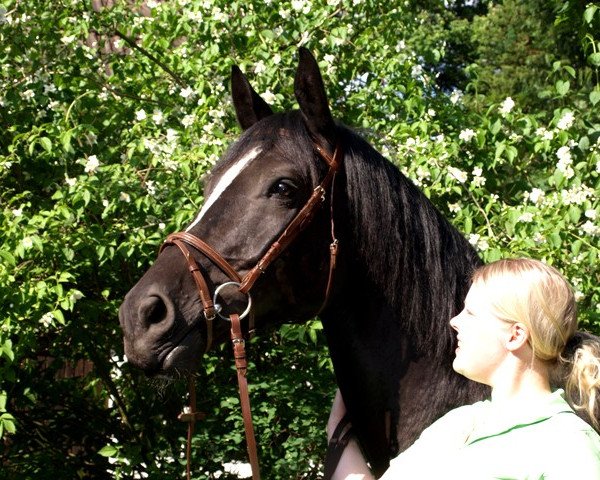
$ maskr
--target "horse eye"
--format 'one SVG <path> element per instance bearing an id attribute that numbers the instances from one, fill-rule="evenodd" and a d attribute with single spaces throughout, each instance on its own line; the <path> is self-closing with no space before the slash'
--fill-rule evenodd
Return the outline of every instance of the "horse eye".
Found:
<path id="1" fill-rule="evenodd" d="M 277 180 L 272 186 L 269 191 L 269 195 L 271 196 L 275 195 L 288 198 L 292 197 L 296 190 L 295 185 L 288 180 Z"/>

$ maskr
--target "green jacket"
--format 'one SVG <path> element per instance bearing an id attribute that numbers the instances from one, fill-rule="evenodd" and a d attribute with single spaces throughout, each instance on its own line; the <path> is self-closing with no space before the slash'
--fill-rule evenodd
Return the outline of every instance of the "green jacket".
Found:
<path id="1" fill-rule="evenodd" d="M 585 422 L 575 414 L 563 397 L 563 391 L 559 390 L 546 397 L 543 402 L 536 402 L 528 405 L 486 401 L 454 409 L 430 426 L 412 446 L 393 460 L 388 471 L 382 478 L 386 480 L 422 479 L 499 480 L 600 480 L 600 436 Z"/>

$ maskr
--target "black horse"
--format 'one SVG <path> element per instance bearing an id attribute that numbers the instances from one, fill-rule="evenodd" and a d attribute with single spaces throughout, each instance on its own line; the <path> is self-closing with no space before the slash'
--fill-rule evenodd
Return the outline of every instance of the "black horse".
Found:
<path id="1" fill-rule="evenodd" d="M 399 170 L 350 129 L 332 119 L 318 65 L 308 50 L 301 49 L 294 91 L 301 110 L 274 114 L 235 66 L 232 71 L 232 91 L 237 117 L 244 131 L 209 176 L 205 191 L 205 206 L 186 231 L 210 244 L 242 276 L 249 272 L 299 212 L 329 169 L 324 159 L 343 151 L 340 168 L 314 217 L 289 246 L 278 255 L 251 286 L 252 314 L 258 327 L 283 321 L 301 323 L 313 317 L 319 310 L 339 385 L 356 433 L 377 476 L 386 470 L 390 458 L 411 444 L 424 428 L 453 407 L 483 398 L 488 390 L 454 373 L 451 367 L 456 341 L 448 322 L 462 307 L 473 270 L 481 263 L 474 249 Z M 127 295 L 119 313 L 128 360 L 153 375 L 196 369 L 207 343 L 207 329 L 195 284 L 179 249 L 170 244 Z M 211 292 L 230 278 L 209 257 L 190 247 Z M 340 243 L 332 284 L 328 283 L 332 231 Z M 229 332 L 225 321 L 215 321 L 214 341 L 224 342 Z M 225 310 L 246 299 L 236 298 L 233 292 L 223 300 Z"/>

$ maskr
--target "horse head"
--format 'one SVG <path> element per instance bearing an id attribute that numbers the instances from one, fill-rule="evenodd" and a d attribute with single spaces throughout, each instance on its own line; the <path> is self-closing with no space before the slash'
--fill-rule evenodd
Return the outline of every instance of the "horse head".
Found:
<path id="1" fill-rule="evenodd" d="M 244 311 L 251 295 L 252 307 L 249 317 L 257 326 L 285 322 L 305 321 L 315 315 L 323 302 L 327 286 L 331 238 L 327 234 L 332 217 L 328 205 L 334 194 L 322 192 L 308 220 L 297 221 L 298 215 L 315 196 L 315 189 L 332 170 L 327 161 L 335 158 L 337 128 L 330 112 L 321 75 L 315 60 L 307 50 L 301 49 L 294 87 L 300 110 L 286 113 L 274 113 L 269 105 L 256 93 L 240 70 L 234 66 L 231 73 L 233 103 L 243 133 L 209 174 L 204 187 L 204 203 L 199 213 L 180 238 L 166 241 L 155 262 L 128 293 L 119 311 L 119 320 L 123 331 L 125 351 L 128 360 L 148 373 L 165 375 L 197 369 L 203 352 L 210 346 L 212 336 L 218 343 L 227 339 L 228 323 L 219 320 L 230 312 Z M 219 313 L 213 327 L 205 320 L 206 308 L 190 270 L 195 270 L 205 284 L 205 295 L 212 296 L 218 288 L 233 279 L 245 281 L 247 289 L 241 293 L 236 286 L 219 289 Z M 302 224 L 294 241 L 270 258 L 269 265 L 263 268 L 260 263 L 274 246 L 280 247 L 282 233 L 295 221 Z M 204 249 L 184 244 L 186 238 L 199 239 L 217 253 L 211 255 Z M 193 257 L 186 262 L 185 255 Z"/>

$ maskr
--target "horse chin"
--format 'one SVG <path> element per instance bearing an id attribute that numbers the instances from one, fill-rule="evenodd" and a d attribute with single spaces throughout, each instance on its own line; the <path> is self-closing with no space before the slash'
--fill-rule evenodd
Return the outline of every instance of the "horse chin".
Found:
<path id="1" fill-rule="evenodd" d="M 139 342 L 132 344 L 126 341 L 125 344 L 125 354 L 129 362 L 133 365 L 143 370 L 146 375 L 151 378 L 174 379 L 182 377 L 197 372 L 200 366 L 204 344 L 203 343 L 199 333 L 191 332 L 186 335 L 181 341 L 173 346 L 163 344 L 162 347 L 155 345 L 150 346 L 146 343 Z M 157 350 L 161 352 L 160 354 L 152 353 L 147 352 L 156 352 Z"/>
<path id="2" fill-rule="evenodd" d="M 174 377 L 179 377 L 195 373 L 198 369 L 200 365 L 202 355 L 194 348 L 198 345 L 188 345 L 182 342 L 167 353 L 162 362 L 161 368 L 158 374 L 159 376 Z"/>

